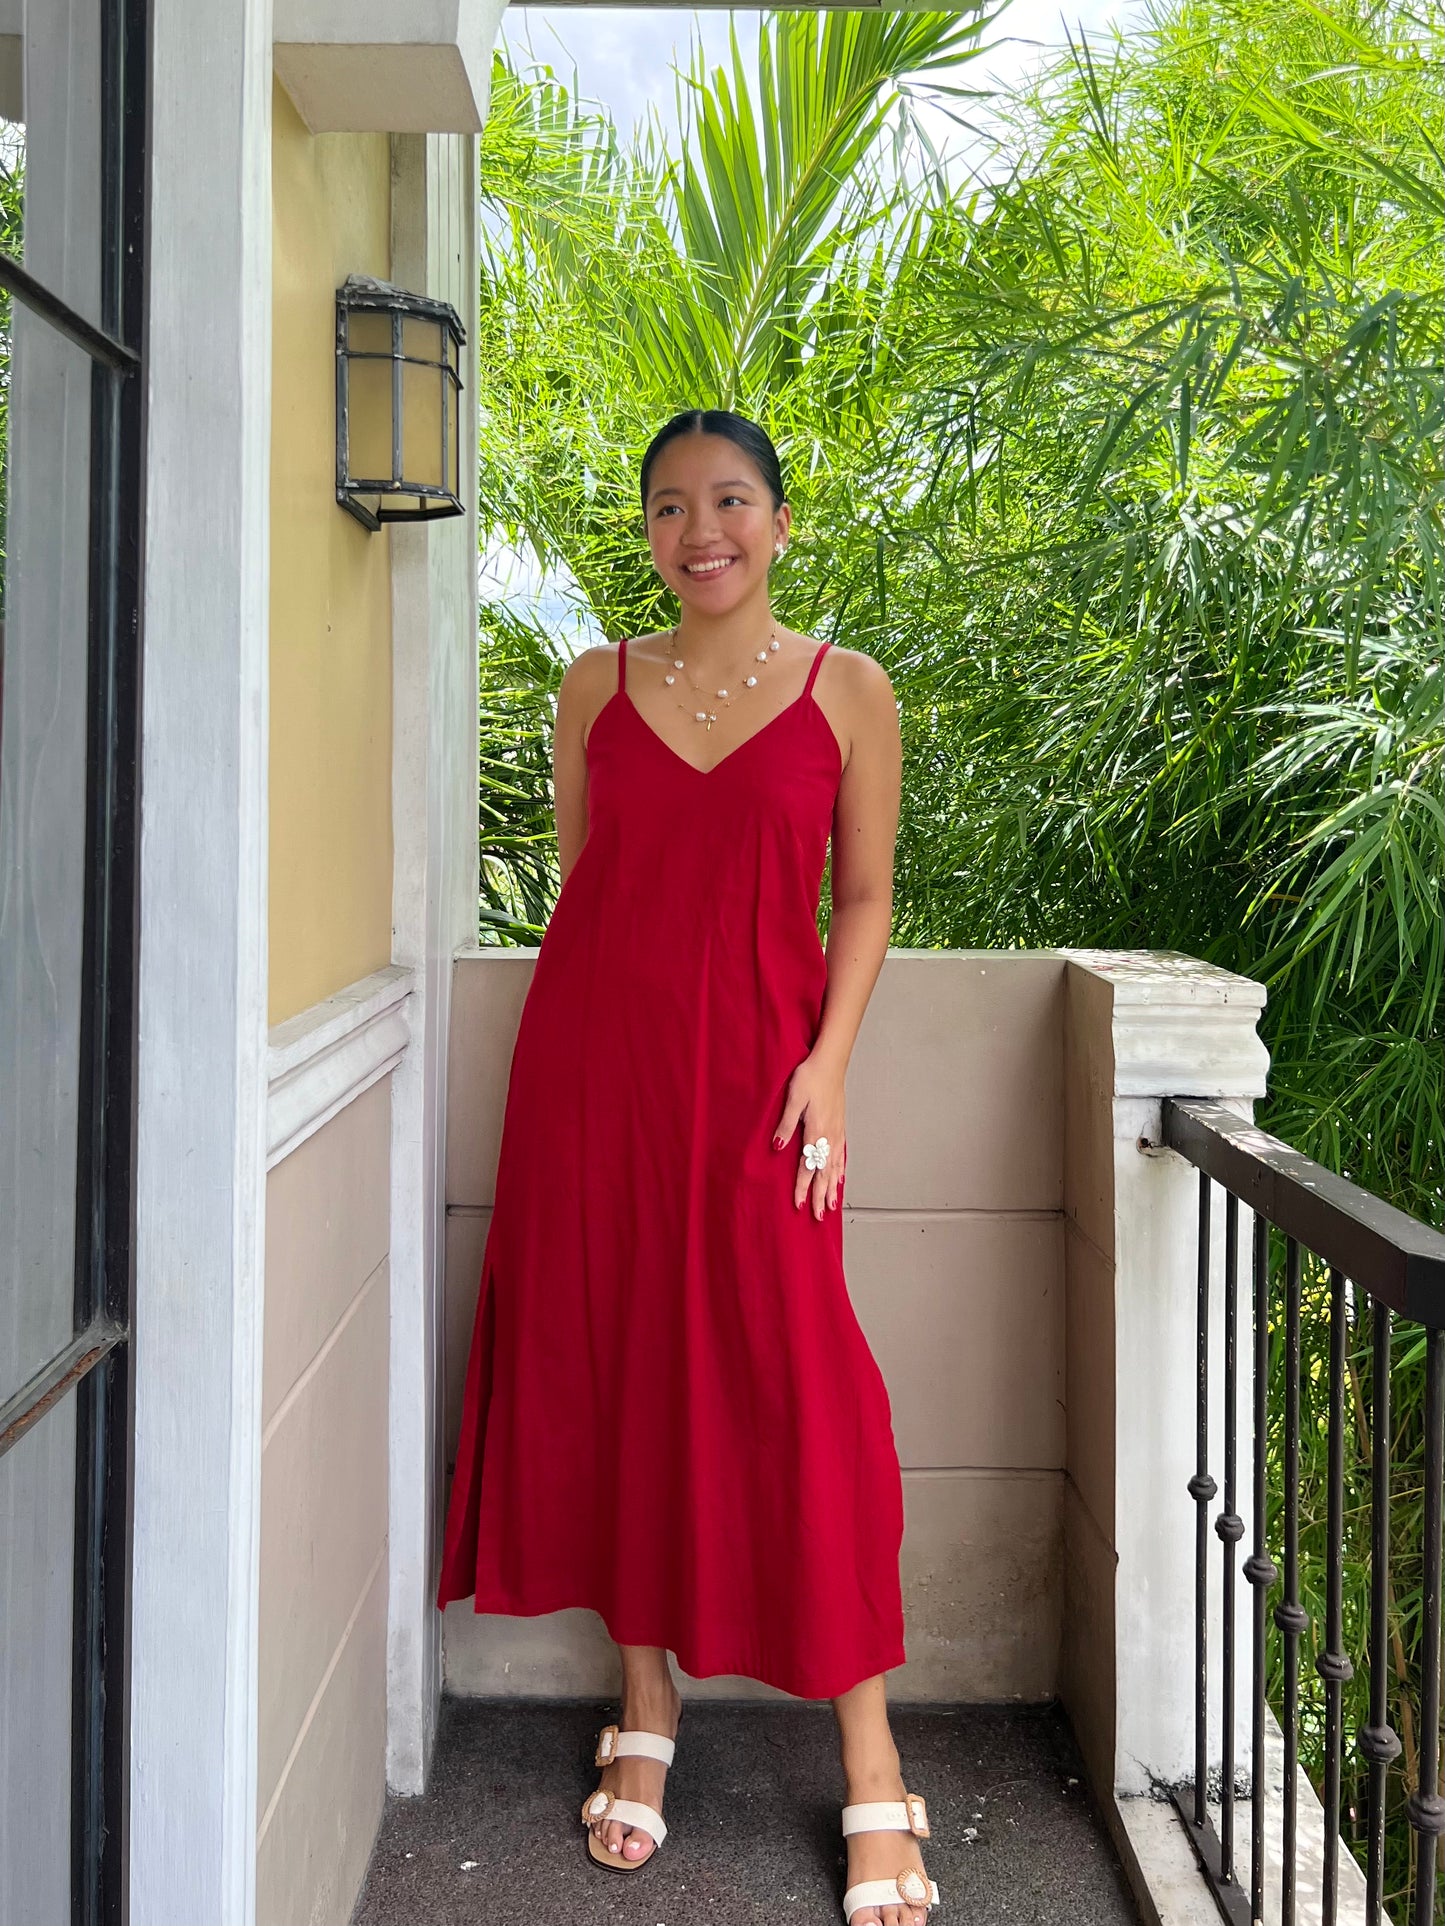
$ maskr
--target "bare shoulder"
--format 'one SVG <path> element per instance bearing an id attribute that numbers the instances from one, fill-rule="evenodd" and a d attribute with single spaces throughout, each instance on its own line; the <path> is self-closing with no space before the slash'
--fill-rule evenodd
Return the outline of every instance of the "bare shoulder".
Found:
<path id="1" fill-rule="evenodd" d="M 656 631 L 641 633 L 628 639 L 628 660 L 661 662 L 675 653 L 675 649 L 671 645 L 671 631 Z M 613 655 L 614 663 L 616 652 L 614 648 Z"/>
<path id="2" fill-rule="evenodd" d="M 900 736 L 898 712 L 890 679 L 880 662 L 864 652 L 833 643 L 819 662 L 815 693 L 829 723 L 839 739 L 845 770 L 865 761 L 870 767 L 883 768 L 898 761 Z"/>
<path id="3" fill-rule="evenodd" d="M 857 706 L 859 713 L 885 708 L 891 711 L 895 705 L 895 697 L 890 678 L 880 662 L 864 652 L 835 644 L 829 648 L 825 662 L 820 667 L 820 678 L 826 675 L 830 689 L 836 692 L 841 701 Z"/>
<path id="4" fill-rule="evenodd" d="M 617 643 L 601 643 L 585 648 L 567 665 L 562 681 L 562 689 L 570 695 L 586 698 L 605 687 L 615 684 L 617 674 L 618 648 Z"/>
<path id="5" fill-rule="evenodd" d="M 610 665 L 617 673 L 617 643 L 613 641 L 594 641 L 567 664 L 563 681 L 577 690 L 585 690 L 595 682 L 605 682 Z"/>

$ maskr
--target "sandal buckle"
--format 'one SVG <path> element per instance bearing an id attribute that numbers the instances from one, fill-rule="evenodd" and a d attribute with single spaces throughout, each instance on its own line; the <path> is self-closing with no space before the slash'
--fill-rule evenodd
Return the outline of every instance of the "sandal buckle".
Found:
<path id="1" fill-rule="evenodd" d="M 619 1727 L 614 1723 L 603 1728 L 600 1733 L 594 1758 L 594 1765 L 602 1767 L 612 1762 L 615 1756 L 615 1749 L 619 1734 Z"/>
<path id="2" fill-rule="evenodd" d="M 614 1796 L 610 1791 L 599 1788 L 592 1793 L 584 1800 L 581 1811 L 581 1821 L 586 1825 L 591 1826 L 605 1820 L 614 1803 Z"/>
<path id="3" fill-rule="evenodd" d="M 899 1872 L 895 1880 L 900 1900 L 903 1904 L 931 1906 L 928 1883 L 916 1867 L 906 1867 Z"/>
<path id="4" fill-rule="evenodd" d="M 905 1803 L 910 1831 L 918 1838 L 927 1839 L 931 1837 L 925 1802 L 921 1795 L 905 1793 Z"/>

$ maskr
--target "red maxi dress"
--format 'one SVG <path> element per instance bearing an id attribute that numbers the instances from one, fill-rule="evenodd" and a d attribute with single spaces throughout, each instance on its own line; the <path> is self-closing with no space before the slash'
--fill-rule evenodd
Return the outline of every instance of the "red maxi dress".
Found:
<path id="1" fill-rule="evenodd" d="M 515 1041 L 445 1535 L 438 1605 L 474 1594 L 477 1612 L 532 1615 L 575 1606 L 598 1611 L 615 1641 L 668 1647 L 689 1675 L 743 1674 L 804 1698 L 829 1698 L 904 1661 L 899 1559 L 904 1509 L 888 1391 L 848 1297 L 842 1258 L 842 1213 L 792 1204 L 803 1133 L 772 1149 L 789 1078 L 816 1038 L 827 971 L 815 920 L 842 756 L 812 688 L 826 643 L 817 650 L 801 695 L 705 773 L 664 744 L 626 693 L 626 642 L 618 650 L 618 683 L 587 737 L 588 835 L 544 933 Z"/>

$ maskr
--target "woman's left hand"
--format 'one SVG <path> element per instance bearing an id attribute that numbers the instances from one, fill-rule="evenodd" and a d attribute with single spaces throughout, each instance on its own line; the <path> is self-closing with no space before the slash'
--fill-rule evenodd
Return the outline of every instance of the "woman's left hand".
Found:
<path id="1" fill-rule="evenodd" d="M 826 1138 L 827 1156 L 821 1168 L 813 1169 L 800 1151 L 794 1196 L 796 1209 L 811 1192 L 811 1207 L 816 1220 L 821 1220 L 825 1209 L 837 1209 L 844 1171 L 845 1153 L 845 1131 L 844 1076 L 841 1070 L 810 1055 L 798 1065 L 789 1081 L 784 1107 L 772 1142 L 776 1151 L 784 1148 L 802 1122 L 804 1144 L 812 1145 Z"/>

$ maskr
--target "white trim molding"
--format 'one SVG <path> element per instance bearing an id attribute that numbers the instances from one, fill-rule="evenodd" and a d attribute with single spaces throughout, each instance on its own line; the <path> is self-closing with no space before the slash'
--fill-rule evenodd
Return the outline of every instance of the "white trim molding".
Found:
<path id="1" fill-rule="evenodd" d="M 267 1168 L 272 1168 L 401 1061 L 410 1040 L 407 1006 L 415 985 L 412 969 L 390 964 L 270 1030 L 268 1053 Z"/>

